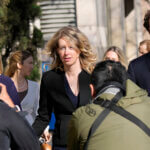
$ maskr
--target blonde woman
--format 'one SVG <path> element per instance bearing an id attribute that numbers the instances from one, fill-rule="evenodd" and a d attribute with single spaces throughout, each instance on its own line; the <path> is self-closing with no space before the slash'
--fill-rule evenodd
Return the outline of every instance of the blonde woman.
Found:
<path id="1" fill-rule="evenodd" d="M 73 112 L 79 107 L 85 105 L 90 101 L 91 95 L 89 86 L 90 82 L 90 74 L 93 70 L 96 58 L 92 51 L 91 47 L 87 38 L 80 30 L 75 27 L 64 27 L 57 31 L 48 43 L 46 48 L 50 54 L 50 58 L 51 56 L 53 60 L 51 67 L 52 70 L 45 73 L 42 78 L 40 92 L 40 103 L 38 112 L 39 114 L 34 122 L 33 127 L 39 137 L 45 128 L 48 124 L 50 119 L 51 113 L 53 109 L 56 117 L 55 132 L 54 130 L 53 145 L 55 150 L 66 150 L 67 135 L 68 123 L 70 119 Z"/>
<path id="2" fill-rule="evenodd" d="M 30 74 L 33 69 L 33 59 L 32 54 L 28 51 L 16 51 L 11 53 L 8 59 L 8 63 L 6 71 L 6 75 L 10 77 L 14 83 L 16 87 L 19 96 L 20 104 L 21 106 L 23 111 L 26 112 L 26 116 L 25 117 L 31 126 L 34 121 L 37 114 L 38 105 L 39 101 L 39 87 L 38 83 L 35 82 L 30 80 L 27 80 L 26 77 L 30 75 Z"/>
<path id="3" fill-rule="evenodd" d="M 104 54 L 103 59 L 104 60 L 112 60 L 118 62 L 120 62 L 127 70 L 128 66 L 128 63 L 127 58 L 123 52 L 120 48 L 115 46 L 112 46 L 108 48 Z"/>

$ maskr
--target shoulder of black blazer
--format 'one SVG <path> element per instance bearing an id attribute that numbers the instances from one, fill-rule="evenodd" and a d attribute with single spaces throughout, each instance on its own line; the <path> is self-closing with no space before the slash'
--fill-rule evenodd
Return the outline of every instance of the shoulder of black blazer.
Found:
<path id="1" fill-rule="evenodd" d="M 80 90 L 79 106 L 83 106 L 87 104 L 87 102 L 88 104 L 91 98 L 91 93 L 89 85 L 90 83 L 90 74 L 83 70 L 82 70 L 80 74 L 79 75 L 79 92 Z M 64 93 L 65 92 L 64 85 L 64 81 L 63 83 L 64 77 L 64 71 L 56 70 L 55 69 L 44 73 L 42 79 L 46 86 L 47 85 L 48 87 L 47 88 L 49 89 L 49 86 L 56 87 L 54 88 L 59 88 L 64 89 Z"/>
<path id="2" fill-rule="evenodd" d="M 141 68 L 140 68 L 142 72 L 142 67 L 143 68 L 147 67 L 150 72 L 150 52 L 146 54 L 135 59 L 130 62 L 130 65 L 133 66 L 131 67 L 135 69 L 141 67 Z"/>

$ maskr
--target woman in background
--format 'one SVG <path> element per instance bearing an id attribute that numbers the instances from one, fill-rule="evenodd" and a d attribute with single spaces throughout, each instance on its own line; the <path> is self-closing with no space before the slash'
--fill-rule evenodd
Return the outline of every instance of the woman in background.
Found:
<path id="1" fill-rule="evenodd" d="M 115 46 L 112 46 L 108 48 L 104 54 L 103 59 L 104 60 L 112 60 L 118 62 L 119 62 L 127 69 L 128 68 L 128 64 L 127 57 L 126 56 L 120 48 Z"/>
<path id="2" fill-rule="evenodd" d="M 39 87 L 38 83 L 35 82 L 30 80 L 27 80 L 26 77 L 30 75 L 30 74 L 33 69 L 33 59 L 32 55 L 29 51 L 25 50 L 27 51 L 16 51 L 11 53 L 8 59 L 8 63 L 6 71 L 6 75 L 10 77 L 14 83 L 16 87 L 19 96 L 20 104 L 21 106 L 23 111 L 27 113 L 25 117 L 31 126 L 34 121 L 37 114 L 38 105 L 39 101 Z"/>
<path id="3" fill-rule="evenodd" d="M 53 69 L 44 73 L 41 81 L 40 96 L 40 103 L 38 113 L 40 114 L 36 118 L 35 123 L 34 121 L 33 127 L 39 137 L 45 128 L 48 124 L 50 120 L 52 110 L 53 110 L 56 118 L 55 131 L 54 129 L 53 142 L 54 150 L 66 150 L 67 144 L 67 135 L 68 123 L 71 117 L 73 112 L 79 107 L 85 105 L 89 102 L 91 98 L 91 94 L 89 86 L 90 82 L 90 74 L 93 70 L 96 58 L 92 51 L 91 47 L 87 38 L 80 30 L 75 27 L 68 26 L 70 27 L 64 27 L 57 31 L 47 44 L 47 49 L 53 59 L 51 68 Z"/>
<path id="4" fill-rule="evenodd" d="M 140 42 L 139 47 L 139 52 L 140 56 L 141 56 L 149 52 L 150 52 L 150 40 L 144 40 Z"/>

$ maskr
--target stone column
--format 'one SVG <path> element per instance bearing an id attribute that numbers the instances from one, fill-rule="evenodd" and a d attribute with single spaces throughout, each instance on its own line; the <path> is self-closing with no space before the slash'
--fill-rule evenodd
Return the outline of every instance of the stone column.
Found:
<path id="1" fill-rule="evenodd" d="M 88 37 L 93 47 L 93 48 L 98 55 L 97 55 L 99 60 L 101 60 L 102 57 L 105 49 L 106 49 L 107 45 L 107 27 L 106 18 L 107 20 L 106 13 L 106 1 L 104 0 L 78 0 L 76 1 L 77 9 L 77 25 Z"/>
<path id="2" fill-rule="evenodd" d="M 141 4 L 141 0 L 134 0 L 135 13 L 136 15 L 135 16 L 135 20 L 136 34 L 136 56 L 138 56 L 138 50 L 139 44 L 143 39 L 143 31 L 142 33 L 143 23 L 142 15 Z"/>
<path id="3" fill-rule="evenodd" d="M 109 26 L 108 25 L 109 35 L 109 42 L 108 40 L 109 46 L 115 45 L 113 46 L 117 46 L 124 50 L 125 50 L 126 41 L 124 26 L 125 22 L 124 21 L 124 1 L 122 0 L 107 0 L 107 7 L 109 8 L 107 8 L 109 15 L 110 18 L 108 18 L 108 22 Z"/>

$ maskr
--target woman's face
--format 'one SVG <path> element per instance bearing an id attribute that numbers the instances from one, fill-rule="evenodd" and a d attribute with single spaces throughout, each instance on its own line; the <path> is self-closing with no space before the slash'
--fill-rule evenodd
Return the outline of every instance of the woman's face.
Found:
<path id="1" fill-rule="evenodd" d="M 114 61 L 119 62 L 119 58 L 117 54 L 113 51 L 109 51 L 106 53 L 105 60 L 110 60 Z"/>
<path id="2" fill-rule="evenodd" d="M 80 52 L 79 50 L 75 48 L 75 46 L 63 38 L 61 38 L 61 40 L 60 38 L 58 42 L 59 48 L 57 50 L 58 56 L 59 54 L 60 59 L 62 62 L 64 66 L 65 67 L 74 65 L 80 62 L 79 59 Z"/>
<path id="3" fill-rule="evenodd" d="M 29 57 L 23 61 L 22 68 L 21 66 L 21 71 L 24 76 L 29 76 L 31 73 L 33 69 L 33 57 L 31 56 Z"/>

